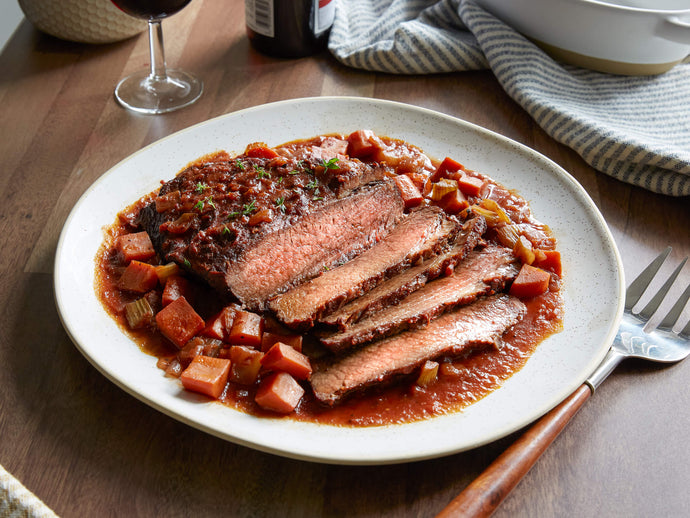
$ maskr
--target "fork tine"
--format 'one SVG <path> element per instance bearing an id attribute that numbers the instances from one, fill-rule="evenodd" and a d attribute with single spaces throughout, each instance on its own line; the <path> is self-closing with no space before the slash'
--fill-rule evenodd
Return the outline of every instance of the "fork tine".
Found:
<path id="1" fill-rule="evenodd" d="M 673 307 L 659 325 L 658 328 L 664 330 L 671 330 L 676 322 L 677 322 L 685 306 L 690 298 L 690 283 Z"/>
<path id="2" fill-rule="evenodd" d="M 678 266 L 646 306 L 639 312 L 639 316 L 647 320 L 651 318 L 662 302 L 687 260 L 686 257 Z"/>
<path id="3" fill-rule="evenodd" d="M 659 269 L 671 251 L 671 247 L 668 247 L 665 251 L 658 255 L 630 285 L 627 290 L 626 293 L 625 309 L 630 311 L 634 305 L 638 302 Z"/>

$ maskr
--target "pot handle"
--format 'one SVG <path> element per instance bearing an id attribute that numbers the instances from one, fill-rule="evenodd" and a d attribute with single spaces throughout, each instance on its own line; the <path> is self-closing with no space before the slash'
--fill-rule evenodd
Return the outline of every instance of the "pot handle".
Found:
<path id="1" fill-rule="evenodd" d="M 678 16 L 673 16 L 665 19 L 659 35 L 666 39 L 676 42 L 690 45 L 690 21 L 682 19 Z"/>

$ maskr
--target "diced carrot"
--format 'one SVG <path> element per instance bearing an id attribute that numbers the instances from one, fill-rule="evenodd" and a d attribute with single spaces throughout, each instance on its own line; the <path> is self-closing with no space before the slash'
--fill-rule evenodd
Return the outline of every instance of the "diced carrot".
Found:
<path id="1" fill-rule="evenodd" d="M 163 308 L 155 317 L 158 328 L 164 336 L 179 348 L 181 348 L 194 336 L 205 327 L 204 321 L 194 310 L 184 297 L 180 297 Z"/>
<path id="2" fill-rule="evenodd" d="M 456 214 L 468 207 L 469 207 L 469 203 L 463 193 L 458 189 L 453 190 L 442 197 L 438 204 L 442 208 L 448 213 L 452 214 Z"/>
<path id="3" fill-rule="evenodd" d="M 280 413 L 290 413 L 296 408 L 304 394 L 304 390 L 291 375 L 285 372 L 277 372 L 263 379 L 260 384 L 255 397 L 256 403 L 263 408 Z"/>
<path id="4" fill-rule="evenodd" d="M 406 175 L 397 175 L 394 179 L 399 189 L 406 208 L 410 208 L 418 206 L 423 202 L 423 196 L 419 190 L 410 178 Z"/>
<path id="5" fill-rule="evenodd" d="M 237 309 L 231 305 L 224 308 L 217 314 L 208 320 L 205 327 L 199 334 L 227 342 Z"/>
<path id="6" fill-rule="evenodd" d="M 141 232 L 121 235 L 116 240 L 115 247 L 125 262 L 129 262 L 133 260 L 144 261 L 154 257 L 156 253 L 150 238 L 146 231 Z"/>
<path id="7" fill-rule="evenodd" d="M 484 180 L 479 178 L 466 175 L 465 174 L 462 178 L 458 179 L 458 185 L 461 191 L 467 196 L 477 196 L 479 195 L 484 184 Z"/>
<path id="8" fill-rule="evenodd" d="M 245 155 L 249 157 L 258 158 L 265 158 L 269 159 L 279 156 L 277 152 L 266 144 L 262 142 L 257 142 L 248 145 L 245 151 Z"/>
<path id="9" fill-rule="evenodd" d="M 419 172 L 409 172 L 404 174 L 410 179 L 420 192 L 423 191 L 429 175 Z"/>
<path id="10" fill-rule="evenodd" d="M 347 139 L 348 141 L 347 154 L 355 158 L 365 158 L 370 156 L 383 147 L 383 144 L 377 136 L 370 130 L 357 130 L 349 135 Z"/>
<path id="11" fill-rule="evenodd" d="M 180 374 L 180 379 L 185 389 L 201 393 L 216 399 L 222 394 L 228 379 L 231 364 L 230 360 L 219 358 L 215 358 L 204 356 L 196 356 L 185 370 Z"/>
<path id="12" fill-rule="evenodd" d="M 552 250 L 539 250 L 541 253 L 535 261 L 533 265 L 545 270 L 551 271 L 560 277 L 562 274 L 562 268 L 560 251 Z M 544 257 L 541 257 L 542 253 Z"/>
<path id="13" fill-rule="evenodd" d="M 118 282 L 118 287 L 123 290 L 131 291 L 139 293 L 144 293 L 154 288 L 158 283 L 158 277 L 154 266 L 150 264 L 134 260 L 128 264 Z"/>
<path id="14" fill-rule="evenodd" d="M 182 276 L 178 275 L 171 275 L 166 281 L 162 297 L 162 304 L 165 306 L 182 296 L 185 297 L 190 304 L 193 304 L 193 288 L 189 280 Z"/>
<path id="15" fill-rule="evenodd" d="M 431 182 L 436 182 L 443 178 L 447 178 L 449 173 L 453 173 L 459 171 L 464 171 L 464 166 L 458 162 L 453 159 L 446 157 L 441 163 L 431 177 Z"/>
<path id="16" fill-rule="evenodd" d="M 250 347 L 244 346 L 232 346 L 229 350 L 229 356 L 232 364 L 231 368 L 230 379 L 235 382 L 248 385 L 254 384 L 257 380 L 261 367 L 261 360 L 263 353 Z"/>
<path id="17" fill-rule="evenodd" d="M 265 354 L 261 360 L 261 365 L 268 369 L 287 372 L 297 379 L 306 380 L 311 376 L 312 368 L 308 358 L 303 354 L 288 345 L 281 342 L 276 342 Z"/>
<path id="18" fill-rule="evenodd" d="M 227 338 L 228 342 L 234 344 L 248 345 L 257 348 L 261 347 L 261 341 L 263 332 L 264 322 L 262 317 L 256 313 L 241 311 L 236 312 L 232 326 Z"/>
<path id="19" fill-rule="evenodd" d="M 220 356 L 222 342 L 211 338 L 196 336 L 189 340 L 178 353 L 177 357 L 182 365 L 185 367 L 193 360 L 193 358 L 200 355 L 212 357 L 216 357 Z"/>
<path id="20" fill-rule="evenodd" d="M 514 296 L 522 298 L 530 298 L 544 293 L 548 290 L 550 277 L 549 273 L 539 268 L 527 264 L 523 264 L 517 277 L 511 286 L 509 293 Z"/>
<path id="21" fill-rule="evenodd" d="M 266 352 L 277 342 L 282 342 L 289 345 L 297 351 L 302 352 L 303 339 L 302 335 L 296 334 L 291 334 L 287 335 L 274 333 L 265 331 L 262 336 L 261 351 Z"/>

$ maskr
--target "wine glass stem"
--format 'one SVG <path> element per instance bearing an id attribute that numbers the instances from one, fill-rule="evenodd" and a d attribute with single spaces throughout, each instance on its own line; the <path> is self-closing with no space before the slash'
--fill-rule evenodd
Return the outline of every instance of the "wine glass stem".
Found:
<path id="1" fill-rule="evenodd" d="M 160 19 L 148 20 L 149 34 L 150 60 L 150 75 L 152 80 L 157 81 L 166 81 L 166 70 L 165 55 L 163 41 L 163 33 Z"/>

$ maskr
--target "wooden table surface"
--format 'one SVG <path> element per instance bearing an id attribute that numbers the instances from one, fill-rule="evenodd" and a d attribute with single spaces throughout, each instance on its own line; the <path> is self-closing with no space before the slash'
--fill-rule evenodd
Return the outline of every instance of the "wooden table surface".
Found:
<path id="1" fill-rule="evenodd" d="M 503 91 L 489 71 L 406 77 L 369 73 L 343 67 L 326 53 L 299 60 L 277 60 L 253 52 L 244 34 L 243 1 L 195 0 L 181 13 L 164 22 L 168 62 L 195 71 L 205 82 L 205 94 L 197 104 L 172 114 L 151 117 L 133 114 L 116 105 L 112 91 L 119 78 L 149 63 L 146 34 L 116 44 L 93 46 L 64 42 L 38 32 L 24 20 L 0 56 L 0 158 L 0 463 L 61 516 L 346 516 L 389 517 L 434 516 L 515 439 L 515 435 L 465 453 L 417 463 L 373 467 L 333 466 L 286 459 L 231 444 L 192 428 L 150 408 L 111 383 L 82 357 L 62 328 L 53 299 L 53 259 L 59 232 L 72 206 L 93 181 L 122 159 L 161 137 L 214 116 L 273 101 L 307 96 L 350 95 L 390 99 L 434 109 L 476 123 L 527 145 L 559 163 L 584 186 L 608 222 L 630 279 L 659 251 L 670 243 L 674 263 L 690 253 L 690 207 L 687 199 L 673 199 L 623 184 L 593 170 L 573 151 L 553 141 Z M 690 516 L 690 362 L 666 367 L 629 360 L 609 378 L 496 513 L 499 517 L 624 516 Z M 683 271 L 687 283 L 690 266 Z"/>

